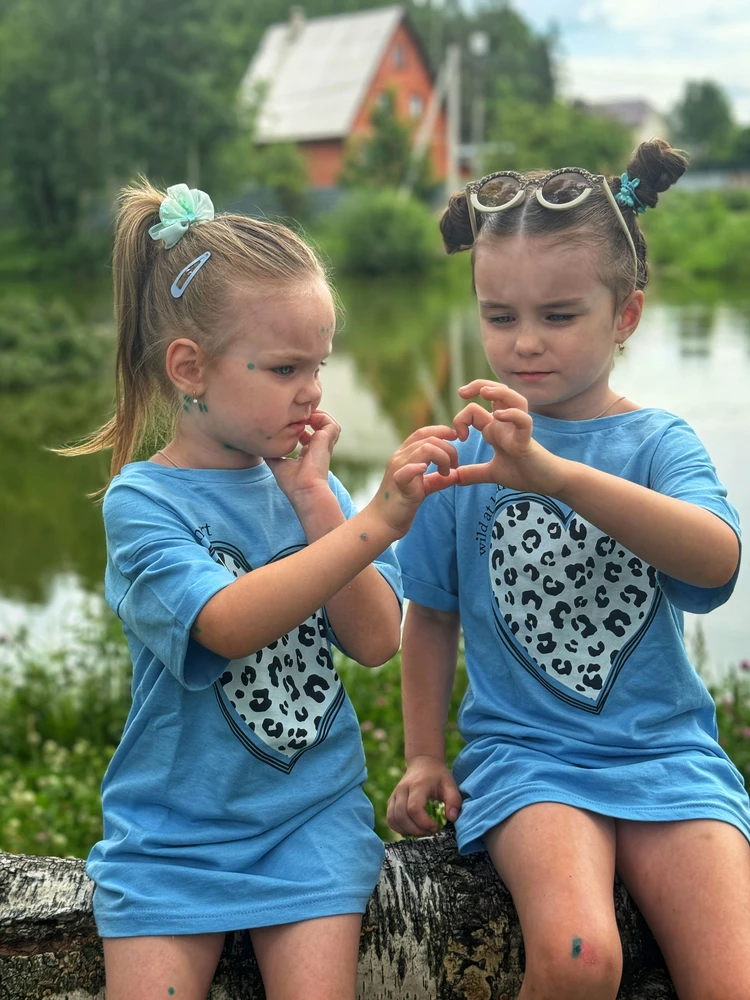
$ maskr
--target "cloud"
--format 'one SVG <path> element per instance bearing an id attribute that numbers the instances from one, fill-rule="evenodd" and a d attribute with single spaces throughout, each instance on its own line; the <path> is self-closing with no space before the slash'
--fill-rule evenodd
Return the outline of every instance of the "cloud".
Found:
<path id="1" fill-rule="evenodd" d="M 720 0 L 710 5 L 703 0 L 588 0 L 578 4 L 570 0 L 516 0 L 517 9 L 540 30 L 554 23 L 558 26 L 561 88 L 566 96 L 591 100 L 634 97 L 646 98 L 662 112 L 671 108 L 681 97 L 689 80 L 713 79 L 726 91 L 739 122 L 750 122 L 750 79 L 747 69 L 747 47 L 750 40 L 749 0 Z"/>

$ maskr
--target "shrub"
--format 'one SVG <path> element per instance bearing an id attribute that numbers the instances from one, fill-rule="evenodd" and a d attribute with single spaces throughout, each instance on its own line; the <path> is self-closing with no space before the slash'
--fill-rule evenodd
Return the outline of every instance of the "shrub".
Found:
<path id="1" fill-rule="evenodd" d="M 71 308 L 61 300 L 46 302 L 23 298 L 0 301 L 0 391 L 28 389 L 42 384 L 64 380 L 75 383 L 96 373 L 113 350 L 107 338 L 79 319 Z"/>
<path id="2" fill-rule="evenodd" d="M 345 197 L 329 218 L 322 239 L 336 267 L 342 272 L 365 275 L 380 275 L 388 273 L 414 273 L 426 271 L 439 256 L 439 232 L 436 220 L 422 203 L 391 190 L 359 191 Z"/>

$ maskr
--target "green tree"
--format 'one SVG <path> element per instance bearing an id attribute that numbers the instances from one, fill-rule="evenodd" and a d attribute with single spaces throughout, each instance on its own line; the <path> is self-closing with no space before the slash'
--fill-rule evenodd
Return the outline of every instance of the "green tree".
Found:
<path id="1" fill-rule="evenodd" d="M 350 141 L 340 182 L 345 186 L 361 188 L 399 188 L 415 168 L 416 174 L 410 177 L 412 190 L 419 198 L 428 195 L 434 186 L 429 159 L 426 155 L 417 163 L 412 166 L 412 127 L 396 115 L 395 96 L 392 92 L 384 92 L 373 107 L 370 120 L 372 131 L 368 137 L 357 137 Z"/>
<path id="2" fill-rule="evenodd" d="M 0 17 L 0 131 L 4 134 L 0 162 L 21 219 L 41 242 L 65 243 L 78 233 L 84 213 L 91 201 L 140 170 L 166 182 L 209 183 L 218 150 L 241 128 L 235 108 L 237 86 L 249 56 L 245 40 L 249 19 L 240 0 L 180 0 L 102 0 L 8 0 Z"/>
<path id="3" fill-rule="evenodd" d="M 682 100 L 675 107 L 672 115 L 675 138 L 693 152 L 698 160 L 712 161 L 725 159 L 728 155 L 734 130 L 731 105 L 723 89 L 714 81 L 688 81 Z"/>
<path id="4" fill-rule="evenodd" d="M 534 169 L 555 169 L 566 166 L 581 166 L 593 172 L 622 173 L 633 141 L 629 131 L 613 118 L 593 115 L 580 108 L 558 102 L 541 105 L 507 99 L 499 102 L 489 140 L 492 151 L 488 155 L 485 170 L 512 169 L 523 171 Z"/>

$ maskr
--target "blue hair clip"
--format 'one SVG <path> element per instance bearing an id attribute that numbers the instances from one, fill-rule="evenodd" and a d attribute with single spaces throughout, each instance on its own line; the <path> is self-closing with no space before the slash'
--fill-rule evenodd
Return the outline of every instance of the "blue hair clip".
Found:
<path id="1" fill-rule="evenodd" d="M 640 178 L 633 178 L 631 181 L 626 172 L 621 175 L 621 189 L 615 196 L 615 200 L 622 205 L 632 208 L 637 214 L 641 214 L 645 212 L 647 207 L 639 199 L 636 194 L 636 189 L 640 183 Z"/>
<path id="2" fill-rule="evenodd" d="M 176 277 L 170 289 L 171 293 L 174 298 L 180 298 L 189 284 L 201 268 L 210 258 L 211 253 L 207 251 L 200 256 L 189 263 Z M 180 283 L 184 277 L 184 280 Z"/>

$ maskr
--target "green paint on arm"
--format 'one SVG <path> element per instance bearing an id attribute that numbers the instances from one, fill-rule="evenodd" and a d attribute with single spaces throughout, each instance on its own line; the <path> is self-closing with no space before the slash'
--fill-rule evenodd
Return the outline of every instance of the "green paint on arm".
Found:
<path id="1" fill-rule="evenodd" d="M 572 948 L 571 955 L 573 958 L 577 958 L 580 956 L 582 948 L 582 939 L 579 937 L 574 937 L 572 940 Z"/>
<path id="2" fill-rule="evenodd" d="M 248 362 L 247 367 L 250 370 L 254 370 L 255 368 L 255 364 L 251 363 L 249 363 Z"/>
<path id="3" fill-rule="evenodd" d="M 168 993 L 171 997 L 171 995 L 175 995 L 176 990 L 172 987 L 169 987 L 168 989 Z"/>
<path id="4" fill-rule="evenodd" d="M 366 541 L 368 537 L 367 533 L 365 532 L 364 532 L 360 534 L 360 539 L 364 541 Z"/>

